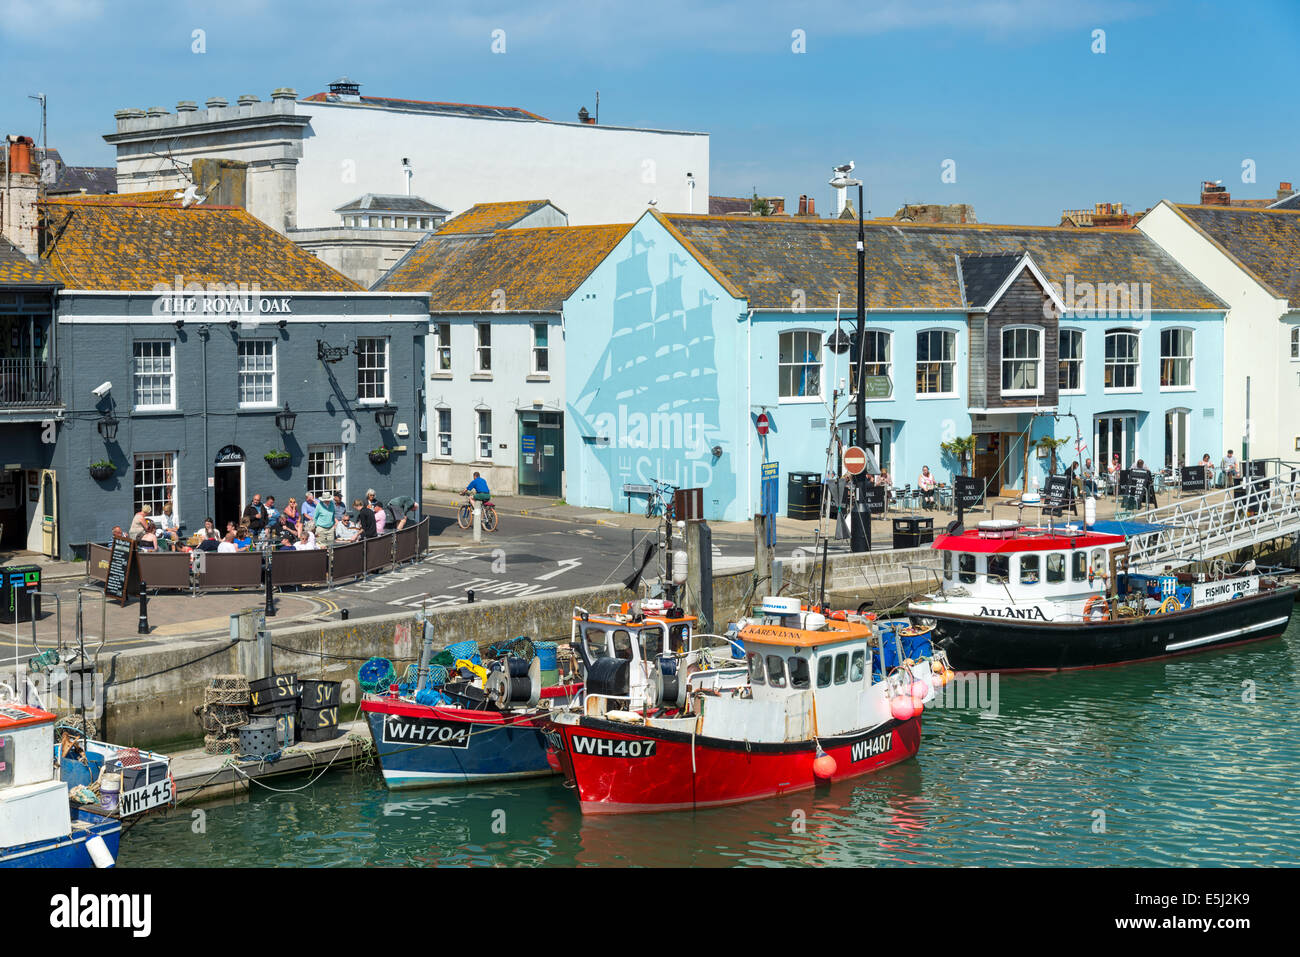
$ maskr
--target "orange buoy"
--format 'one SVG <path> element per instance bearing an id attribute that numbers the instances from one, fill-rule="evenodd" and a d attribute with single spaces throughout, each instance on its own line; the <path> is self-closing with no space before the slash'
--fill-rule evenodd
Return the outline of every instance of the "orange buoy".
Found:
<path id="1" fill-rule="evenodd" d="M 822 750 L 819 746 L 813 765 L 813 771 L 815 776 L 822 780 L 830 780 L 833 776 L 837 769 L 837 763 L 834 757 Z"/>

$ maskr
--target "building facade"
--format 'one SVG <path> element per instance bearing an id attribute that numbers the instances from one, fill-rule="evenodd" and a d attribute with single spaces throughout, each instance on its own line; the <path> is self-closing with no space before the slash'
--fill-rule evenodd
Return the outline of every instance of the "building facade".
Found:
<path id="1" fill-rule="evenodd" d="M 871 377 L 868 410 L 880 433 L 872 449 L 898 488 L 915 483 L 923 465 L 947 482 L 960 466 L 940 450 L 942 440 L 976 435 L 975 473 L 993 493 L 1043 481 L 1053 461 L 1041 437 L 1061 441 L 1058 469 L 1068 462 L 1117 454 L 1126 468 L 1140 459 L 1156 467 L 1220 454 L 1223 303 L 1141 234 L 1050 228 L 867 225 L 868 311 L 861 374 Z M 839 354 L 828 348 L 837 329 L 854 332 L 856 223 L 745 218 L 649 215 L 643 217 L 565 302 L 568 501 L 589 506 L 625 508 L 624 488 L 656 481 L 703 488 L 706 516 L 725 520 L 748 519 L 758 506 L 761 463 L 779 462 L 783 511 L 789 471 L 835 474 L 838 440 L 854 442 L 852 399 L 858 343 Z M 753 425 L 765 413 L 772 430 L 761 439 Z"/>

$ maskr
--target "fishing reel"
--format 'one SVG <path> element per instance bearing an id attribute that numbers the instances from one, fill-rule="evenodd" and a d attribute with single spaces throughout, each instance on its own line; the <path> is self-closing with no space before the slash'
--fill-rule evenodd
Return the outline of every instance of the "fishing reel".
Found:
<path id="1" fill-rule="evenodd" d="M 680 661 L 659 659 L 654 664 L 651 680 L 646 690 L 649 708 L 675 707 L 679 710 L 684 710 L 686 706 L 688 684 Z"/>
<path id="2" fill-rule="evenodd" d="M 541 697 L 541 661 L 535 657 L 529 660 L 514 656 L 510 656 L 495 663 L 484 680 L 484 690 L 489 701 L 502 708 L 518 705 L 537 707 Z"/>

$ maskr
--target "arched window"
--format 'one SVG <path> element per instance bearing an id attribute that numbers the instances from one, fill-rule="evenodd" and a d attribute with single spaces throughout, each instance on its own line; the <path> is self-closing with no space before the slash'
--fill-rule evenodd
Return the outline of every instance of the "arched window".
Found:
<path id="1" fill-rule="evenodd" d="M 1042 394 L 1043 388 L 1042 331 L 1035 327 L 1010 327 L 1002 331 L 1002 357 L 1001 390 L 1003 394 Z"/>
<path id="2" fill-rule="evenodd" d="M 1058 370 L 1059 392 L 1084 392 L 1084 334 L 1083 330 L 1061 329 L 1059 333 L 1058 350 Z"/>
<path id="3" fill-rule="evenodd" d="M 781 333 L 779 337 L 779 397 L 784 398 L 821 398 L 822 338 L 819 332 L 803 330 L 795 330 Z"/>
<path id="4" fill-rule="evenodd" d="M 1106 331 L 1105 353 L 1104 387 L 1108 389 L 1121 390 L 1136 390 L 1140 388 L 1139 365 L 1140 358 L 1139 347 L 1139 335 L 1135 330 L 1119 329 Z"/>
<path id="5" fill-rule="evenodd" d="M 956 333 L 946 330 L 925 330 L 917 333 L 916 388 L 917 395 L 956 395 Z"/>
<path id="6" fill-rule="evenodd" d="M 1192 377 L 1193 347 L 1193 330 L 1185 328 L 1161 329 L 1161 361 L 1160 388 L 1191 388 L 1193 384 Z"/>

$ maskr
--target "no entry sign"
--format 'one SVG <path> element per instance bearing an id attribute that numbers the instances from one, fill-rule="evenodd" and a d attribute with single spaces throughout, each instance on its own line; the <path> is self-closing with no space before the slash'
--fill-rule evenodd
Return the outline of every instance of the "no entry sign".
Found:
<path id="1" fill-rule="evenodd" d="M 764 436 L 768 433 L 770 423 L 766 413 L 760 413 L 757 418 L 755 423 L 757 432 L 760 436 Z"/>
<path id="2" fill-rule="evenodd" d="M 844 452 L 843 459 L 843 465 L 845 470 L 848 474 L 856 476 L 864 471 L 867 465 L 867 457 L 865 451 L 861 448 L 856 446 L 852 446 Z"/>

